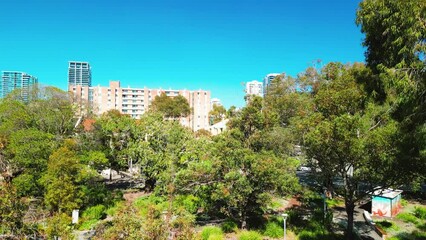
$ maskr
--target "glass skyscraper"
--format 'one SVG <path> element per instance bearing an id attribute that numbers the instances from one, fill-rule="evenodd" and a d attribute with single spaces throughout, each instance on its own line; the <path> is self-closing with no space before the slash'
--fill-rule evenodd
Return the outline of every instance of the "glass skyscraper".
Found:
<path id="1" fill-rule="evenodd" d="M 71 86 L 77 86 L 75 85 L 86 86 L 91 87 L 91 68 L 89 63 L 87 62 L 70 61 L 69 63 L 68 70 L 68 85 Z"/>
<path id="2" fill-rule="evenodd" d="M 2 77 L 0 81 L 0 98 L 4 98 L 6 96 L 11 92 L 16 89 L 21 89 L 21 96 L 25 101 L 28 100 L 28 96 L 31 86 L 38 83 L 38 79 L 35 77 L 23 72 L 15 71 L 2 71 Z"/>

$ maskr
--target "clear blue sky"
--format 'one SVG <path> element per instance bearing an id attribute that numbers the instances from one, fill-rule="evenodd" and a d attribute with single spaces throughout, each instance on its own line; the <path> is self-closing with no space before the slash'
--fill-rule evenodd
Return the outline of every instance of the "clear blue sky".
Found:
<path id="1" fill-rule="evenodd" d="M 311 65 L 314 60 L 320 59 L 325 63 L 332 61 L 350 62 L 365 61 L 361 44 L 363 36 L 355 24 L 355 13 L 360 0 L 148 0 L 0 0 L 0 70 L 19 70 L 37 76 L 41 83 L 55 86 L 65 90 L 67 86 L 67 66 L 69 60 L 89 61 L 92 67 L 92 85 L 108 86 L 110 80 L 120 80 L 122 86 L 159 88 L 188 89 L 195 90 L 199 89 L 210 90 L 213 97 L 220 98 L 226 107 L 244 105 L 242 81 L 260 80 L 269 72 L 283 72 L 295 76 Z"/>

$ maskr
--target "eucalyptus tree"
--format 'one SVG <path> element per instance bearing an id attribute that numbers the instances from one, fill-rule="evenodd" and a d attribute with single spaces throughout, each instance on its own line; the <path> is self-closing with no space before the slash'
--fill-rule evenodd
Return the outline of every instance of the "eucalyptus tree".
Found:
<path id="1" fill-rule="evenodd" d="M 306 135 L 305 147 L 308 157 L 313 160 L 314 165 L 321 170 L 320 174 L 324 177 L 326 185 L 330 191 L 336 191 L 342 194 L 345 200 L 345 206 L 348 218 L 347 232 L 347 238 L 352 240 L 353 222 L 353 215 L 356 202 L 366 196 L 379 187 L 383 188 L 396 185 L 401 183 L 399 166 L 401 162 L 396 155 L 396 147 L 399 142 L 398 123 L 390 117 L 389 105 L 376 103 L 369 95 L 362 82 L 372 76 L 372 72 L 362 64 L 347 65 L 342 69 L 334 69 L 339 72 L 332 74 L 332 78 L 322 83 L 314 98 L 316 111 L 313 115 L 318 122 L 314 125 L 308 125 L 309 129 Z M 343 181 L 343 187 L 334 189 L 332 179 L 339 176 Z M 362 184 L 364 188 L 360 192 L 359 188 Z"/>
<path id="2" fill-rule="evenodd" d="M 371 93 L 380 95 L 393 105 L 391 111 L 393 118 L 400 122 L 399 129 L 402 141 L 399 146 L 398 157 L 405 160 L 407 164 L 402 165 L 400 169 L 412 173 L 401 176 L 409 182 L 413 177 L 422 182 L 426 173 L 426 115 L 426 57 L 426 2 L 421 0 L 394 1 L 388 0 L 366 0 L 361 2 L 357 14 L 357 22 L 365 36 L 363 44 L 367 49 L 365 54 L 367 64 L 377 76 L 369 82 Z M 415 173 L 413 169 L 421 170 Z"/>

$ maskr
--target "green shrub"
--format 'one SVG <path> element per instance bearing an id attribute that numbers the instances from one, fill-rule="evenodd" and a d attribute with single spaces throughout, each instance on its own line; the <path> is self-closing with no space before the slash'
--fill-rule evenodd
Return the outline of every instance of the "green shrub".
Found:
<path id="1" fill-rule="evenodd" d="M 161 212 L 167 209 L 168 205 L 168 204 L 163 198 L 156 196 L 153 194 L 150 195 L 141 197 L 135 200 L 133 204 L 134 207 L 139 210 L 142 216 L 146 216 L 147 215 L 149 206 L 154 206 L 157 210 Z"/>
<path id="2" fill-rule="evenodd" d="M 399 228 L 395 223 L 387 221 L 388 220 L 383 220 L 385 221 L 379 221 L 375 222 L 376 225 L 382 228 L 382 229 L 386 231 L 391 230 L 398 231 L 399 229 Z"/>
<path id="3" fill-rule="evenodd" d="M 411 233 L 413 234 L 415 238 L 414 239 L 422 240 L 426 239 L 426 232 L 421 232 L 416 230 Z"/>
<path id="4" fill-rule="evenodd" d="M 426 219 L 426 207 L 415 207 L 414 212 L 414 214 L 417 218 L 422 219 Z"/>
<path id="5" fill-rule="evenodd" d="M 208 240 L 224 240 L 224 236 L 220 234 L 213 234 L 209 236 Z"/>
<path id="6" fill-rule="evenodd" d="M 344 206 L 344 201 L 340 199 L 334 198 L 332 199 L 326 199 L 327 206 L 330 208 L 332 208 L 338 206 Z"/>
<path id="7" fill-rule="evenodd" d="M 400 202 L 402 207 L 406 207 L 408 205 L 408 201 L 404 199 L 400 199 L 402 200 Z"/>
<path id="8" fill-rule="evenodd" d="M 233 221 L 231 220 L 227 220 L 221 224 L 221 228 L 223 232 L 228 233 L 235 232 L 238 228 L 237 224 Z"/>
<path id="9" fill-rule="evenodd" d="M 299 233 L 298 238 L 300 240 L 312 240 L 325 239 L 329 240 L 336 239 L 336 237 L 331 234 L 327 232 L 321 231 L 312 231 L 304 230 Z"/>
<path id="10" fill-rule="evenodd" d="M 210 226 L 203 228 L 201 235 L 202 236 L 202 240 L 209 240 L 209 237 L 213 235 L 216 235 L 223 236 L 223 234 L 222 230 L 218 227 L 213 226 Z M 217 236 L 214 238 L 217 239 Z"/>
<path id="11" fill-rule="evenodd" d="M 97 206 L 90 207 L 85 210 L 82 214 L 82 218 L 83 218 L 87 220 L 98 220 L 104 217 L 105 217 L 105 209 L 106 209 L 104 205 L 95 205 Z"/>
<path id="12" fill-rule="evenodd" d="M 94 219 L 89 219 L 91 220 L 86 220 L 80 224 L 81 225 L 77 228 L 80 230 L 88 230 L 92 229 L 96 226 L 99 221 L 100 220 Z"/>
<path id="13" fill-rule="evenodd" d="M 262 240 L 262 235 L 255 231 L 242 231 L 239 236 L 239 240 Z"/>
<path id="14" fill-rule="evenodd" d="M 182 207 L 188 212 L 193 214 L 197 212 L 197 211 L 200 206 L 200 200 L 199 198 L 192 195 L 177 195 L 173 203 L 175 206 L 176 207 Z"/>
<path id="15" fill-rule="evenodd" d="M 277 238 L 283 236 L 284 233 L 283 226 L 276 224 L 278 223 L 272 222 L 268 222 L 265 228 L 264 235 L 270 237 Z"/>
<path id="16" fill-rule="evenodd" d="M 405 222 L 410 222 L 416 224 L 417 224 L 418 220 L 413 214 L 409 213 L 401 213 L 397 215 L 396 218 Z"/>

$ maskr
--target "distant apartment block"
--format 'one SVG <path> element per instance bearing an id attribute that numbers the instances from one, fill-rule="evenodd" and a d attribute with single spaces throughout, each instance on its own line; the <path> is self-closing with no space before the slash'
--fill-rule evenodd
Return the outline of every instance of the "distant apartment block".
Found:
<path id="1" fill-rule="evenodd" d="M 213 108 L 213 105 L 222 106 L 221 100 L 217 98 L 212 98 L 211 101 L 211 108 Z"/>
<path id="2" fill-rule="evenodd" d="M 282 74 L 278 73 L 271 73 L 269 74 L 268 74 L 264 77 L 263 82 L 263 95 L 266 95 L 268 87 L 270 86 L 271 81 L 276 77 Z"/>
<path id="3" fill-rule="evenodd" d="M 22 99 L 26 101 L 27 99 L 28 101 L 28 96 L 30 89 L 33 85 L 38 83 L 38 79 L 35 77 L 26 73 L 18 71 L 2 71 L 2 77 L 0 81 L 0 98 L 4 98 L 6 96 L 11 92 L 16 89 L 20 89 Z"/>
<path id="4" fill-rule="evenodd" d="M 68 67 L 68 85 L 76 86 L 77 85 L 91 87 L 91 82 L 92 78 L 91 73 L 91 68 L 89 62 L 70 61 Z"/>
<path id="5" fill-rule="evenodd" d="M 211 96 L 210 91 L 198 90 L 194 91 L 184 90 L 174 90 L 139 88 L 121 87 L 119 81 L 110 81 L 109 87 L 102 87 L 100 86 L 92 87 L 76 85 L 69 85 L 69 91 L 73 92 L 76 100 L 91 106 L 94 114 L 101 114 L 110 110 L 115 109 L 136 119 L 139 119 L 144 113 L 148 111 L 152 101 L 154 98 L 164 92 L 168 96 L 172 97 L 180 95 L 185 97 L 187 99 L 192 110 L 191 115 L 185 118 L 180 118 L 180 123 L 184 126 L 191 128 L 194 132 L 200 129 L 209 129 L 209 120 L 208 115 L 210 111 L 210 100 Z"/>
<path id="6" fill-rule="evenodd" d="M 252 80 L 254 81 L 247 82 L 246 85 L 245 91 L 246 95 L 250 95 L 263 96 L 263 83 L 256 80 Z"/>

